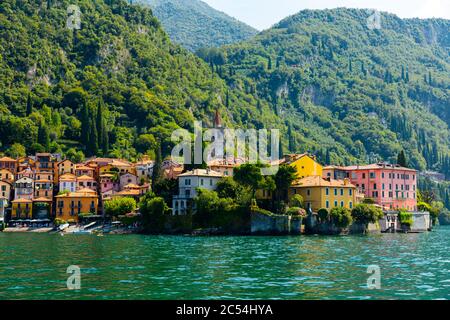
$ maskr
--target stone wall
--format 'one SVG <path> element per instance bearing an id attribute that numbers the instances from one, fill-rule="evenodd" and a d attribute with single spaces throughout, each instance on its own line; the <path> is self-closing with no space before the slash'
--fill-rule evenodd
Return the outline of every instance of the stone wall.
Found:
<path id="1" fill-rule="evenodd" d="M 301 232 L 302 218 L 293 217 L 286 215 L 270 215 L 262 213 L 256 212 L 251 212 L 251 234 L 272 234 L 276 235 L 291 234 L 300 234 Z"/>

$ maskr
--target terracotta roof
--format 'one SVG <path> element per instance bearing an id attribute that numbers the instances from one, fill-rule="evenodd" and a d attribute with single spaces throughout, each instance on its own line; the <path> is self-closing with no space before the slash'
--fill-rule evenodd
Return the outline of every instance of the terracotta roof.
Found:
<path id="1" fill-rule="evenodd" d="M 61 175 L 59 178 L 60 181 L 65 180 L 72 181 L 76 181 L 77 177 L 75 175 L 70 173 L 66 173 L 66 174 Z"/>
<path id="2" fill-rule="evenodd" d="M 32 200 L 26 199 L 16 199 L 10 202 L 14 203 L 32 203 Z"/>
<path id="3" fill-rule="evenodd" d="M 189 176 L 197 176 L 216 177 L 223 177 L 223 175 L 222 173 L 211 170 L 203 169 L 195 169 L 191 171 L 189 171 L 187 172 L 180 175 L 179 174 L 180 177 Z"/>
<path id="4" fill-rule="evenodd" d="M 68 162 L 66 161 L 73 163 L 72 161 L 68 159 L 64 159 L 64 160 L 58 162 L 57 165 L 62 164 L 60 163 Z"/>
<path id="5" fill-rule="evenodd" d="M 80 189 L 79 191 L 66 193 L 59 195 L 56 196 L 56 198 L 77 198 L 84 197 L 88 198 L 92 197 L 93 198 L 97 198 L 97 193 L 94 191 L 90 189 Z"/>
<path id="6" fill-rule="evenodd" d="M 52 199 L 47 198 L 43 197 L 38 198 L 31 200 L 34 202 L 52 202 Z"/>
<path id="7" fill-rule="evenodd" d="M 0 161 L 5 162 L 15 162 L 16 160 L 9 157 L 5 157 L 7 156 L 0 158 Z"/>
<path id="8" fill-rule="evenodd" d="M 320 176 L 309 176 L 304 178 L 297 180 L 293 183 L 292 187 L 337 187 L 356 188 L 356 186 L 350 183 L 348 179 L 347 180 L 343 180 L 325 179 Z"/>
<path id="9" fill-rule="evenodd" d="M 325 170 L 336 169 L 341 170 L 345 170 L 345 167 L 332 165 L 329 165 L 322 168 Z"/>
<path id="10" fill-rule="evenodd" d="M 115 196 L 140 196 L 141 194 L 139 190 L 131 189 L 127 189 L 129 190 L 125 190 L 112 194 L 113 198 Z"/>
<path id="11" fill-rule="evenodd" d="M 115 176 L 113 174 L 109 174 L 105 173 L 106 174 L 102 174 L 101 173 L 100 178 L 104 177 L 107 178 L 111 178 Z"/>
<path id="12" fill-rule="evenodd" d="M 140 189 L 141 187 L 135 184 L 131 183 L 129 185 L 128 183 L 125 187 L 124 185 L 124 189 Z"/>
<path id="13" fill-rule="evenodd" d="M 410 171 L 417 172 L 417 170 L 400 166 L 395 164 L 379 163 L 374 163 L 376 164 L 362 165 L 356 165 L 343 167 L 344 170 L 371 170 L 384 169 Z"/>
<path id="14" fill-rule="evenodd" d="M 75 170 L 87 170 L 92 171 L 95 170 L 91 167 L 87 166 L 83 164 L 78 164 L 75 166 Z"/>
<path id="15" fill-rule="evenodd" d="M 77 180 L 86 181 L 91 180 L 95 180 L 93 177 L 85 175 L 81 175 L 83 176 L 77 177 Z"/>

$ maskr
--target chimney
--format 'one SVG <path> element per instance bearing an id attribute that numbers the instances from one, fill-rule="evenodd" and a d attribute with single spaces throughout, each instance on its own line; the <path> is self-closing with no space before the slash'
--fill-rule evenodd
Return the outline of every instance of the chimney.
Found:
<path id="1" fill-rule="evenodd" d="M 350 179 L 346 178 L 344 180 L 344 184 L 346 187 L 349 183 L 349 180 Z"/>

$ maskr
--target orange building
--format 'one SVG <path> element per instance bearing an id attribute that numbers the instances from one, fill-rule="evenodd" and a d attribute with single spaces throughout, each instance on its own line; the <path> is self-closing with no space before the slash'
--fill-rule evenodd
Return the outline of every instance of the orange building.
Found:
<path id="1" fill-rule="evenodd" d="M 85 213 L 89 213 L 96 214 L 98 209 L 98 197 L 96 192 L 90 189 L 82 189 L 75 192 L 71 192 L 63 194 L 56 196 L 56 218 L 66 221 L 72 220 L 78 222 L 80 214 Z"/>

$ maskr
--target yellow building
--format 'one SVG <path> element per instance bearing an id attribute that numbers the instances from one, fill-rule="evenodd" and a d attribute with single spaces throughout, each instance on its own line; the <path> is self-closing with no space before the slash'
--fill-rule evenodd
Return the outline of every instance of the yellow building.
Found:
<path id="1" fill-rule="evenodd" d="M 71 192 L 63 194 L 56 196 L 56 218 L 66 221 L 72 220 L 78 223 L 79 214 L 84 213 L 89 213 L 96 214 L 98 207 L 98 197 L 96 192 L 92 190 L 88 189 L 83 189 L 76 192 Z"/>
<path id="2" fill-rule="evenodd" d="M 32 200 L 26 199 L 16 199 L 11 202 L 12 204 L 12 210 L 11 215 L 12 219 L 32 219 L 32 210 L 33 204 Z"/>
<path id="3" fill-rule="evenodd" d="M 348 179 L 341 180 L 325 179 L 320 176 L 310 176 L 296 181 L 289 191 L 289 200 L 296 194 L 303 196 L 305 208 L 310 208 L 316 212 L 320 209 L 324 208 L 329 210 L 335 207 L 344 207 L 350 209 L 354 207 L 358 199 L 356 186 L 350 183 Z"/>
<path id="4" fill-rule="evenodd" d="M 297 178 L 300 179 L 310 176 L 322 176 L 323 167 L 316 160 L 315 156 L 307 154 L 295 154 L 293 155 L 289 155 L 285 156 L 285 163 L 289 164 L 295 168 L 297 172 Z"/>

